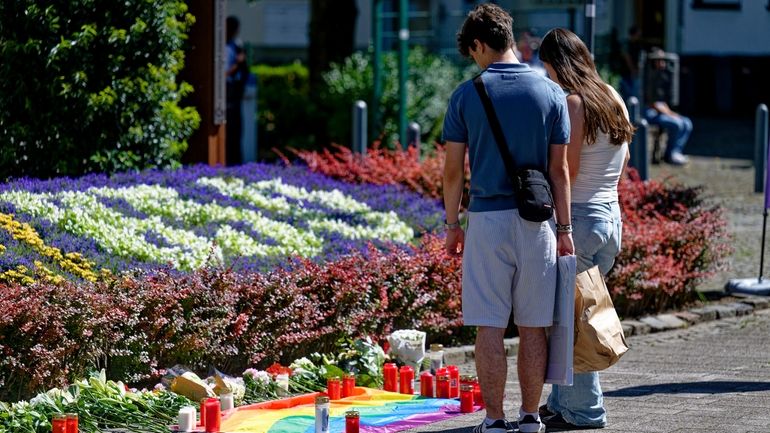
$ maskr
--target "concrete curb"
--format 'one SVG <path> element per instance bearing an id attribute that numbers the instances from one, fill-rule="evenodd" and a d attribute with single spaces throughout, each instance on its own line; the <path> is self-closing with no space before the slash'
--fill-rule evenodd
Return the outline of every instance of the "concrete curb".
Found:
<path id="1" fill-rule="evenodd" d="M 751 314 L 755 311 L 770 308 L 770 298 L 757 296 L 733 294 L 739 301 L 734 303 L 709 305 L 699 308 L 695 308 L 672 314 L 663 314 L 643 317 L 638 320 L 622 320 L 625 336 L 642 335 L 654 332 L 660 332 L 688 327 L 694 324 L 732 317 L 742 316 Z"/>
<path id="2" fill-rule="evenodd" d="M 685 328 L 695 324 L 727 318 L 751 314 L 755 311 L 770 308 L 770 297 L 733 294 L 739 301 L 734 303 L 709 305 L 699 308 L 694 308 L 680 312 L 641 317 L 637 320 L 622 320 L 621 323 L 626 337 Z M 457 347 L 444 348 L 444 362 L 448 365 L 458 365 L 471 362 L 475 359 L 474 345 L 466 345 Z M 507 356 L 512 356 L 518 351 L 519 339 L 516 337 L 504 340 L 504 345 Z"/>

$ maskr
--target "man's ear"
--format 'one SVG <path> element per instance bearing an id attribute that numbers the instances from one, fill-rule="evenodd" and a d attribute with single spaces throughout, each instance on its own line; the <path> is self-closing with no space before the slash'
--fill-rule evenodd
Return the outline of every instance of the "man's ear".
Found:
<path id="1" fill-rule="evenodd" d="M 474 39 L 473 41 L 474 47 L 474 51 L 478 52 L 479 53 L 483 53 L 485 47 L 483 43 L 478 39 Z"/>

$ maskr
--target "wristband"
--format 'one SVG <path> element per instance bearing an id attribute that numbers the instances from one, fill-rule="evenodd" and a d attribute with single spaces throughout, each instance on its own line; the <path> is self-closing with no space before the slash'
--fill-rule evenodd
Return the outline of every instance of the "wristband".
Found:
<path id="1" fill-rule="evenodd" d="M 459 221 L 455 223 L 448 223 L 445 219 L 444 222 L 444 226 L 445 230 L 447 230 L 456 229 L 461 227 L 461 225 Z"/>
<path id="2" fill-rule="evenodd" d="M 572 233 L 573 231 L 572 224 L 563 224 L 556 223 L 556 231 L 560 233 Z"/>

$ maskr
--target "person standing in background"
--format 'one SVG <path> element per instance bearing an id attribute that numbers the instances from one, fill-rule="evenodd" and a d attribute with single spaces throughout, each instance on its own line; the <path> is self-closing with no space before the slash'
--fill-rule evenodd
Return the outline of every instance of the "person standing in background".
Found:
<path id="1" fill-rule="evenodd" d="M 238 42 L 237 37 L 239 30 L 239 20 L 233 16 L 228 16 L 226 21 L 226 92 L 226 162 L 228 166 L 239 165 L 242 161 L 241 141 L 242 129 L 242 109 L 241 109 L 246 82 L 249 74 L 245 52 Z"/>
<path id="2" fill-rule="evenodd" d="M 629 159 L 628 145 L 634 133 L 624 102 L 618 93 L 600 78 L 588 49 L 578 36 L 566 29 L 554 29 L 544 36 L 540 49 L 540 56 L 551 79 L 568 92 L 567 101 L 571 126 L 571 133 L 567 152 L 571 190 L 571 213 L 577 263 L 576 273 L 581 273 L 598 264 L 601 273 L 606 276 L 621 248 L 622 224 L 617 187 Z M 607 421 L 598 372 L 575 373 L 573 386 L 553 385 L 547 404 L 540 407 L 540 414 L 549 428 L 568 429 L 605 427 Z"/>

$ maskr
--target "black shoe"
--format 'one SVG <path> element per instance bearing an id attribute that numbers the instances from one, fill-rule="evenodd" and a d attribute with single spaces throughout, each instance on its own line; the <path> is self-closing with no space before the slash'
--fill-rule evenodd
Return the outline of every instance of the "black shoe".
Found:
<path id="1" fill-rule="evenodd" d="M 542 419 L 555 415 L 555 413 L 549 410 L 547 404 L 546 404 L 539 406 L 539 415 Z"/>
<path id="2" fill-rule="evenodd" d="M 473 433 L 505 433 L 512 432 L 513 428 L 507 421 L 503 420 L 496 420 L 495 422 L 488 426 L 483 421 L 473 429 Z"/>
<path id="3" fill-rule="evenodd" d="M 544 433 L 546 429 L 546 425 L 542 423 L 540 419 L 536 419 L 531 415 L 526 415 L 518 421 L 518 428 L 520 433 Z"/>
<path id="4" fill-rule="evenodd" d="M 543 421 L 549 430 L 561 431 L 580 430 L 593 429 L 597 429 L 604 428 L 604 426 L 582 426 L 573 424 L 566 421 L 561 414 L 556 414 L 544 419 Z"/>

